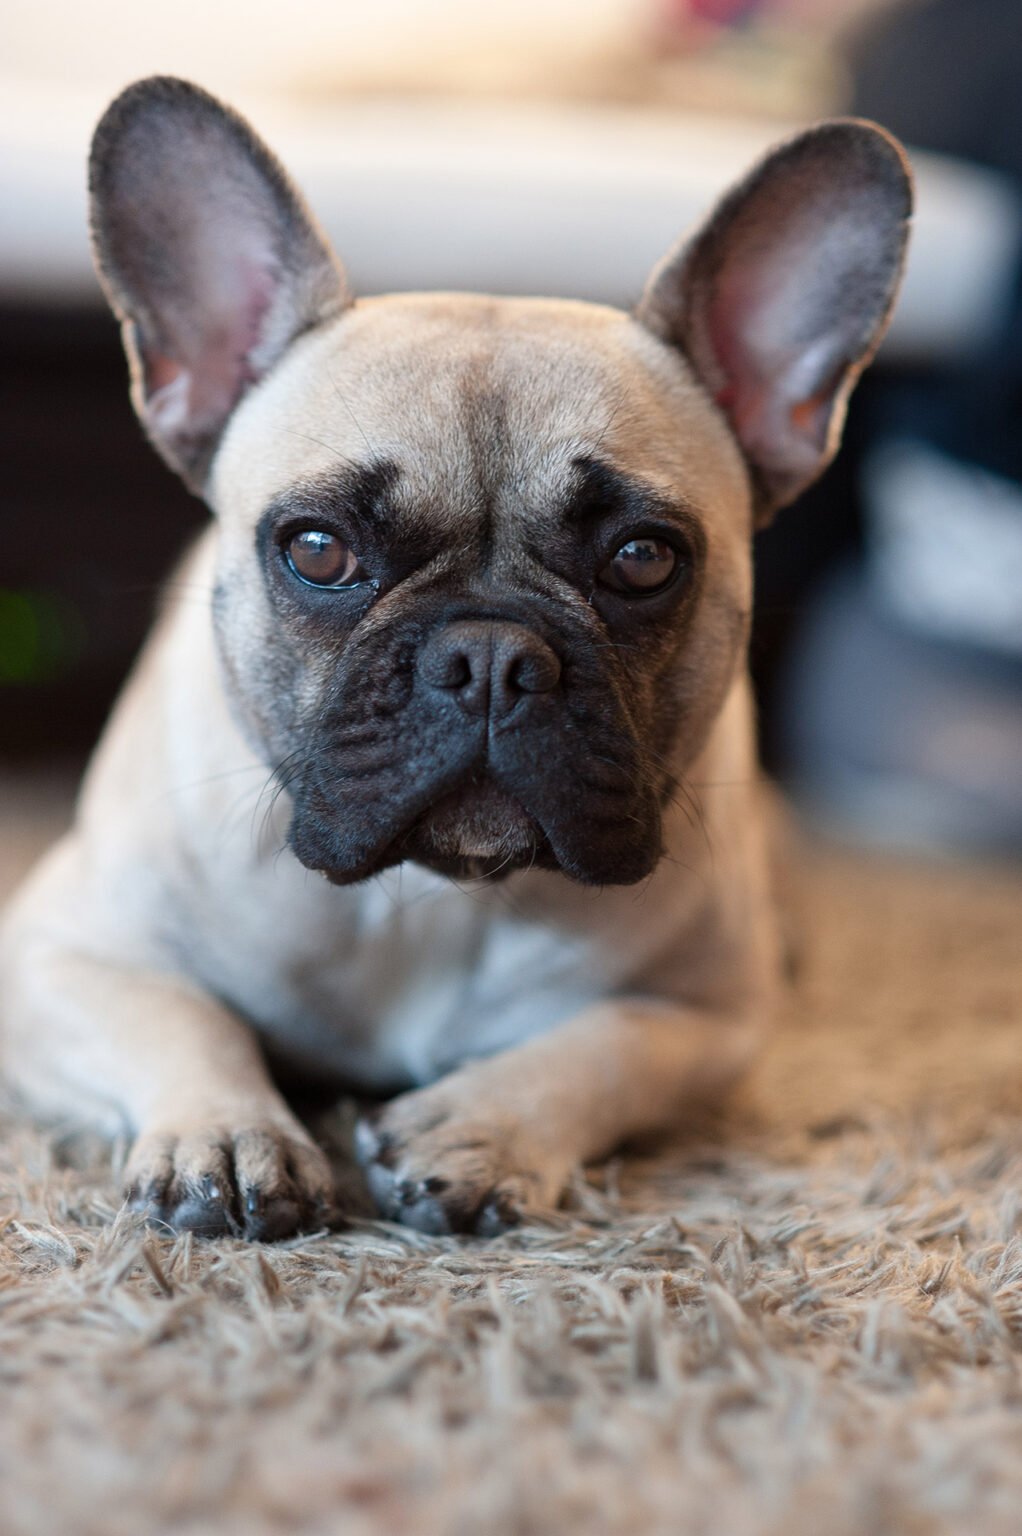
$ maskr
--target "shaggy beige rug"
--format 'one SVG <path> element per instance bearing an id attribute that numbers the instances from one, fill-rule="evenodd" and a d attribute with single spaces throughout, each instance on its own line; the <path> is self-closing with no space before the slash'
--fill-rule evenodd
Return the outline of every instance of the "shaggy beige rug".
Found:
<path id="1" fill-rule="evenodd" d="M 617 1532 L 753 1536 L 1018 1535 L 1022 1510 L 1022 884 L 1008 872 L 888 863 L 819 850 L 805 875 L 811 920 L 801 985 L 762 1064 L 722 1120 L 653 1157 L 620 1161 L 577 1186 L 571 1207 L 553 1222 L 492 1241 L 425 1238 L 366 1218 L 344 1233 L 262 1248 L 156 1237 L 120 1214 L 109 1154 L 80 1135 L 44 1136 L 8 1112 L 0 1124 L 0 1531 L 5 1536 L 141 1536 L 144 1532 L 500 1536 Z M 51 828 L 52 794 L 21 792 L 1 830 L 4 885 Z"/>

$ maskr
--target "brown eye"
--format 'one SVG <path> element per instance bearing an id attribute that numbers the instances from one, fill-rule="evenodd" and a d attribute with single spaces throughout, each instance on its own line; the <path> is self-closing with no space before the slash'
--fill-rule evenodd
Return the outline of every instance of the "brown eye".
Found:
<path id="1" fill-rule="evenodd" d="M 329 587 L 354 586 L 365 580 L 366 576 L 352 550 L 340 539 L 327 531 L 310 529 L 301 531 L 290 537 L 285 549 L 286 559 L 292 571 L 303 581 L 314 586 Z"/>
<path id="2" fill-rule="evenodd" d="M 617 592 L 638 595 L 652 594 L 663 588 L 672 580 L 679 565 L 679 556 L 673 547 L 662 539 L 647 536 L 633 538 L 621 546 L 599 575 L 600 584 Z"/>

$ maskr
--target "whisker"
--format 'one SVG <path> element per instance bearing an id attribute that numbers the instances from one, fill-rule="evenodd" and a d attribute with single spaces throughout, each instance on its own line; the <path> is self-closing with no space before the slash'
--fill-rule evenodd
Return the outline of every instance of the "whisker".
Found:
<path id="1" fill-rule="evenodd" d="M 342 463 L 350 467 L 356 467 L 356 461 L 339 449 L 336 444 L 331 443 L 315 435 L 293 428 L 287 428 L 289 434 L 326 449 L 331 455 Z"/>
<path id="2" fill-rule="evenodd" d="M 374 455 L 369 439 L 346 397 L 342 393 L 332 372 L 328 366 L 327 373 L 331 385 L 338 399 L 348 414 L 353 424 L 362 438 L 369 456 L 373 459 Z"/>
<path id="3" fill-rule="evenodd" d="M 618 395 L 603 430 L 590 451 L 594 456 L 598 454 L 611 430 L 621 413 L 626 401 L 626 388 L 621 384 L 618 391 Z"/>

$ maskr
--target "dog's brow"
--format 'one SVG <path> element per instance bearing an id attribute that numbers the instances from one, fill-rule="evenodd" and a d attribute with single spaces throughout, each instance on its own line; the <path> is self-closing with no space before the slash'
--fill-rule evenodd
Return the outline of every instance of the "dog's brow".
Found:
<path id="1" fill-rule="evenodd" d="M 291 487 L 275 499 L 269 511 L 274 517 L 315 515 L 330 512 L 346 514 L 359 524 L 381 535 L 394 525 L 390 494 L 399 476 L 397 465 L 387 460 L 378 460 L 360 465 L 353 465 Z"/>
<path id="2" fill-rule="evenodd" d="M 561 509 L 563 520 L 573 526 L 615 511 L 623 513 L 638 521 L 645 517 L 669 515 L 685 511 L 652 485 L 625 473 L 602 461 L 580 456 L 573 461 L 575 476 L 565 496 Z"/>

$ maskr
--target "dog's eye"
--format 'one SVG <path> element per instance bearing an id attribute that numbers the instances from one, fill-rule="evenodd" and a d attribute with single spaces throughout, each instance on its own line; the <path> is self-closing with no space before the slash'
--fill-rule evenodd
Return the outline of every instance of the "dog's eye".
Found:
<path id="1" fill-rule="evenodd" d="M 325 587 L 344 587 L 357 585 L 366 579 L 366 575 L 353 551 L 341 539 L 324 530 L 308 529 L 292 535 L 285 546 L 285 556 L 292 571 L 299 579 L 311 585 Z"/>
<path id="2" fill-rule="evenodd" d="M 601 571 L 598 578 L 601 585 L 619 593 L 638 595 L 652 594 L 664 588 L 674 577 L 679 565 L 679 556 L 673 547 L 664 540 L 650 536 L 634 537 L 619 548 L 611 560 Z"/>

